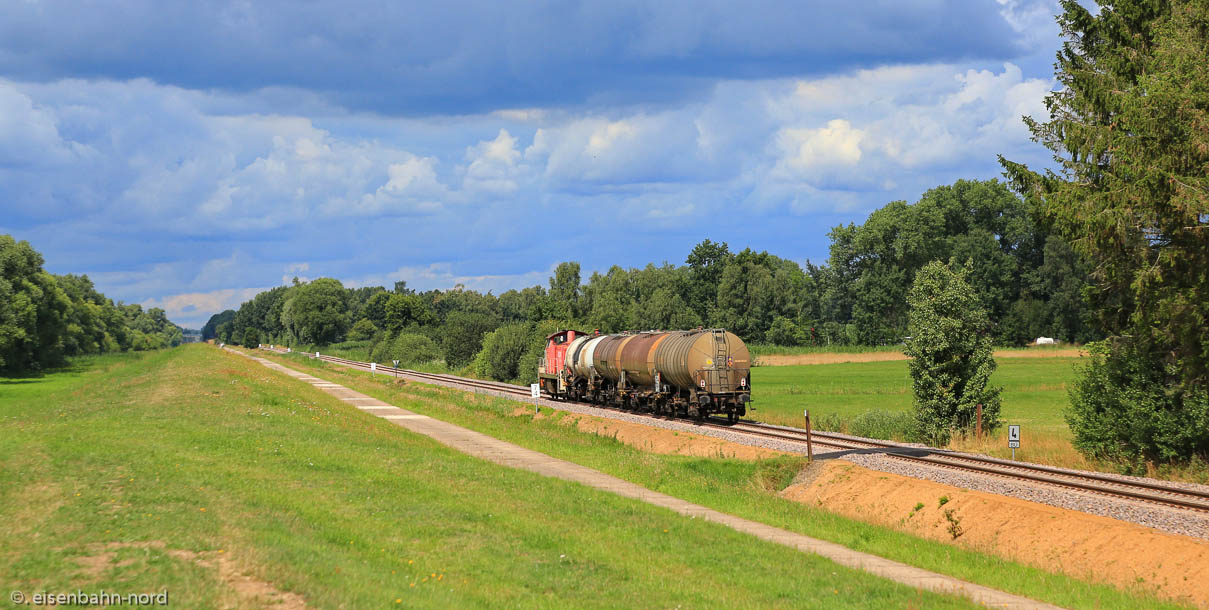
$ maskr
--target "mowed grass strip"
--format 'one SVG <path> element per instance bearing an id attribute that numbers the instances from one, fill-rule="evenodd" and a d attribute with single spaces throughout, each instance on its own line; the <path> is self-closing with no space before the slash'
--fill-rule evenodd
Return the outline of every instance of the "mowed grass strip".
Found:
<path id="1" fill-rule="evenodd" d="M 978 552 L 912 536 L 890 529 L 840 517 L 824 510 L 783 499 L 778 495 L 806 463 L 804 459 L 789 457 L 758 461 L 711 459 L 647 453 L 624 444 L 611 437 L 580 432 L 563 420 L 575 416 L 543 407 L 540 417 L 534 417 L 532 404 L 418 383 L 396 383 L 392 378 L 353 370 L 296 354 L 279 355 L 252 350 L 257 355 L 341 384 L 401 407 L 438 418 L 566 460 L 575 462 L 656 490 L 727 513 L 790 530 L 961 579 L 1070 608 L 1181 608 L 1141 591 L 1127 591 L 1027 566 L 995 555 L 995 549 Z"/>
<path id="2" fill-rule="evenodd" d="M 748 607 L 970 607 L 964 600 L 921 592 L 711 524 L 574 484 L 474 459 L 395 426 L 242 357 L 200 344 L 167 351 L 97 358 L 74 369 L 28 380 L 4 380 L 0 388 L 0 580 L 6 590 L 134 593 L 167 591 L 173 608 L 262 607 L 273 597 L 297 595 L 311 607 Z"/>

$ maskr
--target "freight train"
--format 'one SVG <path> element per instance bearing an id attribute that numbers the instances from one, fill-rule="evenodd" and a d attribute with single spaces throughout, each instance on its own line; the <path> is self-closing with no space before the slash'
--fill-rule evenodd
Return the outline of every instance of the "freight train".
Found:
<path id="1" fill-rule="evenodd" d="M 588 334 L 573 330 L 562 330 L 548 336 L 544 356 L 539 363 L 539 381 L 543 391 L 556 399 L 589 402 L 669 416 L 704 418 L 711 414 L 725 414 L 732 423 L 745 414 L 750 397 L 750 354 L 744 342 L 736 335 L 722 329 L 700 329 L 670 332 L 654 331 L 601 335 L 597 332 Z"/>

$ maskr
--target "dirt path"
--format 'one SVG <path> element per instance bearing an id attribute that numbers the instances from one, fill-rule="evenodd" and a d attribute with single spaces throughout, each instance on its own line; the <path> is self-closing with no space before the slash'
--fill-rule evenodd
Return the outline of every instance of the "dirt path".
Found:
<path id="1" fill-rule="evenodd" d="M 909 360 L 907 356 L 900 352 L 865 352 L 863 353 L 827 353 L 764 355 L 756 357 L 761 366 L 774 366 L 871 362 Z M 1079 348 L 1032 350 L 996 350 L 994 354 L 995 358 L 1037 358 L 1080 357 L 1087 353 Z"/>
<path id="2" fill-rule="evenodd" d="M 1168 598 L 1209 608 L 1209 587 L 1205 586 L 1204 575 L 1209 573 L 1209 542 L 1162 532 L 1134 524 L 1022 500 L 869 470 L 841 460 L 820 463 L 813 479 L 792 485 L 783 492 L 784 497 L 806 504 L 820 506 L 845 516 L 884 525 L 918 536 L 950 542 L 987 553 L 1008 557 L 1046 570 L 1066 573 L 1078 578 L 1111 584 L 1126 589 L 1137 586 Z"/>

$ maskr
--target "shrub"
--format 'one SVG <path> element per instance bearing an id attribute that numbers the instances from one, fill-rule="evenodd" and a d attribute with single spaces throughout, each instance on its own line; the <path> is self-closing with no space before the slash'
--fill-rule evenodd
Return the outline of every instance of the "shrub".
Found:
<path id="1" fill-rule="evenodd" d="M 1139 471 L 1145 461 L 1183 461 L 1198 454 L 1209 455 L 1209 392 L 1205 388 L 1176 383 L 1180 373 L 1173 365 L 1165 363 L 1159 355 L 1147 353 L 1132 341 L 1118 340 L 1114 345 L 1104 342 L 1088 344 L 1089 357 L 1081 367 L 1070 393 L 1071 402 L 1065 416 L 1074 436 L 1074 445 L 1089 456 L 1119 460 Z"/>
<path id="2" fill-rule="evenodd" d="M 771 326 L 765 334 L 766 341 L 775 345 L 786 346 L 793 346 L 803 344 L 800 327 L 791 320 L 782 316 L 778 316 L 773 321 Z"/>
<path id="3" fill-rule="evenodd" d="M 442 330 L 441 342 L 446 362 L 449 366 L 457 368 L 469 363 L 481 349 L 484 336 L 498 326 L 498 321 L 490 315 L 480 313 L 456 311 L 450 313 Z"/>
<path id="4" fill-rule="evenodd" d="M 254 328 L 247 328 L 244 332 L 242 340 L 243 346 L 247 348 L 256 348 L 259 344 L 259 334 Z M 149 349 L 151 347 L 139 345 L 133 349 Z M 137 335 L 141 335 L 140 339 L 145 337 L 149 342 L 151 338 L 138 332 Z"/>
<path id="5" fill-rule="evenodd" d="M 908 364 L 913 383 L 916 429 L 921 438 L 936 444 L 946 444 L 954 430 L 969 430 L 975 426 L 976 405 L 983 404 L 983 426 L 991 431 L 999 425 L 1000 388 L 987 385 L 996 365 L 992 353 L 992 342 L 988 333 L 989 321 L 983 305 L 968 281 L 972 266 L 969 262 L 958 268 L 952 260 L 948 265 L 934 260 L 918 272 L 908 298 L 910 308 L 908 331 L 911 339 L 906 342 L 905 353 L 914 359 Z"/>
<path id="6" fill-rule="evenodd" d="M 911 441 L 917 439 L 915 418 L 912 413 L 881 410 L 872 410 L 859 415 L 848 424 L 848 434 L 874 439 Z"/>
<path id="7" fill-rule="evenodd" d="M 502 381 L 509 381 L 518 378 L 519 362 L 529 346 L 529 329 L 527 324 L 513 324 L 501 327 L 485 335 L 483 341 L 483 346 L 475 361 L 475 370 L 478 375 Z"/>
<path id="8" fill-rule="evenodd" d="M 425 336 L 416 334 L 403 333 L 390 340 L 380 341 L 371 355 L 375 361 L 386 363 L 398 359 L 401 367 L 430 362 L 439 358 L 440 354 L 435 342 Z"/>
<path id="9" fill-rule="evenodd" d="M 347 337 L 349 341 L 364 341 L 372 338 L 378 330 L 376 326 L 368 319 L 362 318 L 355 323 L 349 332 Z"/>

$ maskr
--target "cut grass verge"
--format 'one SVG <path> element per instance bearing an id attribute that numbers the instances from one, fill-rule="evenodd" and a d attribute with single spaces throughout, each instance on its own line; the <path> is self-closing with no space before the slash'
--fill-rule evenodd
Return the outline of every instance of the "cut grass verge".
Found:
<path id="1" fill-rule="evenodd" d="M 303 602 L 313 607 L 715 607 L 971 607 L 965 600 L 921 592 L 705 522 L 574 484 L 477 460 L 353 408 L 316 389 L 210 346 L 192 345 L 165 351 L 99 358 L 73 370 L 6 384 L 0 395 L 0 575 L 7 590 L 132 593 L 167 591 L 173 608 L 264 607 L 274 599 Z M 700 459 L 695 467 L 739 479 L 751 472 Z M 796 464 L 787 461 L 760 467 L 779 486 Z M 616 443 L 580 434 L 579 442 L 614 451 Z"/>
<path id="2" fill-rule="evenodd" d="M 543 416 L 516 415 L 518 402 L 417 383 L 398 384 L 394 380 L 304 358 L 256 353 L 405 408 L 470 428 L 553 456 L 594 468 L 655 490 L 742 517 L 783 528 L 987 586 L 1071 608 L 1129 607 L 1134 608 L 1178 607 L 1140 591 L 1129 592 L 1037 569 L 987 554 L 913 537 L 893 530 L 839 517 L 825 511 L 786 500 L 777 496 L 804 463 L 800 458 L 783 458 L 753 462 L 658 455 L 642 452 L 605 436 L 582 433 L 560 421 L 571 415 L 542 408 Z"/>

